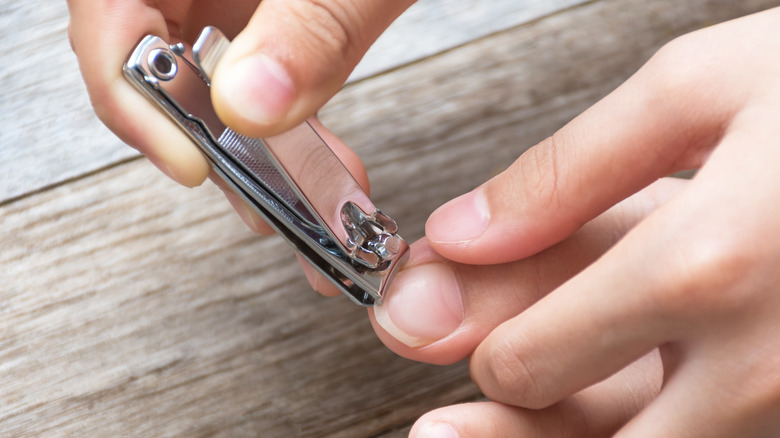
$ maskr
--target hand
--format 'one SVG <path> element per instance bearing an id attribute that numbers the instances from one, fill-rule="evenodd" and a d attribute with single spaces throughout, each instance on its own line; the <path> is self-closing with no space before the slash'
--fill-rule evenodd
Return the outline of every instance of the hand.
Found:
<path id="1" fill-rule="evenodd" d="M 531 307 L 502 323 L 483 340 L 471 357 L 471 376 L 490 399 L 508 406 L 550 410 L 599 387 L 592 387 L 659 347 L 663 370 L 663 390 L 618 431 L 618 436 L 732 437 L 775 436 L 780 428 L 780 237 L 780 184 L 776 170 L 780 155 L 780 37 L 776 31 L 780 18 L 780 8 L 692 33 L 669 44 L 622 86 L 544 142 L 528 151 L 507 171 L 472 192 L 441 207 L 429 220 L 426 232 L 432 248 L 447 259 L 470 264 L 500 264 L 529 256 L 565 238 L 610 206 L 662 176 L 684 169 L 701 168 L 695 179 L 676 196 L 640 222 L 600 258 Z M 526 424 L 529 410 L 495 405 L 490 410 L 479 406 L 448 407 L 423 418 L 413 431 L 415 438 L 434 430 L 484 437 L 514 435 L 488 426 Z M 522 289 L 528 280 L 508 271 L 501 286 Z M 498 280 L 492 280 L 469 293 L 488 296 Z M 405 299 L 404 308 L 418 308 L 408 293 L 394 291 Z M 586 429 L 593 436 L 609 436 L 614 430 Z M 560 435 L 579 436 L 580 431 L 562 426 Z M 419 354 L 435 347 L 435 343 L 419 347 Z M 579 409 L 590 410 L 579 398 Z M 414 315 L 425 318 L 425 309 Z M 618 398 L 619 393 L 600 391 Z"/>
<path id="2" fill-rule="evenodd" d="M 226 125 L 246 135 L 261 137 L 281 132 L 298 124 L 316 112 L 340 87 L 368 48 L 387 26 L 411 4 L 413 0 L 322 0 L 243 0 L 219 2 L 207 0 L 128 0 L 119 2 L 104 0 L 68 0 L 71 17 L 69 33 L 92 103 L 99 118 L 123 140 L 143 153 L 161 170 L 179 183 L 189 186 L 199 185 L 209 173 L 207 162 L 185 135 L 143 97 L 122 76 L 122 65 L 143 36 L 155 34 L 172 43 L 182 41 L 192 43 L 204 25 L 215 25 L 234 41 L 215 72 L 211 96 L 219 115 Z M 366 191 L 368 184 L 363 165 L 353 152 L 328 132 L 323 135 Z M 226 192 L 231 202 L 248 225 L 256 231 L 266 233 L 272 231 L 236 195 Z"/>
<path id="3" fill-rule="evenodd" d="M 567 239 L 531 257 L 503 264 L 478 266 L 458 264 L 436 254 L 426 239 L 413 243 L 409 260 L 392 284 L 385 304 L 370 311 L 371 321 L 380 339 L 396 353 L 414 360 L 439 364 L 450 364 L 469 356 L 486 336 L 499 325 L 520 313 L 596 260 L 638 222 L 686 188 L 689 181 L 670 178 L 660 180 L 589 222 Z M 432 436 L 436 428 L 454 427 L 464 436 L 554 436 L 565 433 L 576 435 L 586 428 L 596 436 L 609 434 L 631 418 L 657 395 L 663 377 L 660 358 L 656 350 L 612 378 L 554 406 L 539 412 L 491 403 L 468 404 L 434 411 L 420 419 L 411 436 Z"/>

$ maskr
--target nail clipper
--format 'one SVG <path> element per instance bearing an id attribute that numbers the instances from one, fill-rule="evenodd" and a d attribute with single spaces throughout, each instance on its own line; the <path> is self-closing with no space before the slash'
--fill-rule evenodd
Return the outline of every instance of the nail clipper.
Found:
<path id="1" fill-rule="evenodd" d="M 308 121 L 280 135 L 262 139 L 246 137 L 224 126 L 213 109 L 209 92 L 212 74 L 230 42 L 218 29 L 206 26 L 191 49 L 181 43 L 171 45 L 155 35 L 146 36 L 135 49 L 123 68 L 126 78 L 176 123 L 192 140 L 209 161 L 214 172 L 321 273 L 356 303 L 367 306 L 379 305 L 394 274 L 407 256 L 408 244 L 399 236 L 396 222 L 376 208 L 352 176 Z"/>

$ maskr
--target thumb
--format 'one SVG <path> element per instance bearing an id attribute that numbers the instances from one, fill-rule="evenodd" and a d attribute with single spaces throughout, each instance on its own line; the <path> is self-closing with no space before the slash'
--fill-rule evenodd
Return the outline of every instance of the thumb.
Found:
<path id="1" fill-rule="evenodd" d="M 722 129 L 740 103 L 707 90 L 724 88 L 719 77 L 699 78 L 694 68 L 680 70 L 679 56 L 691 61 L 688 39 L 677 41 L 662 49 L 647 65 L 620 87 L 546 140 L 525 152 L 507 170 L 476 189 L 443 205 L 431 215 L 426 225 L 426 235 L 435 251 L 449 259 L 466 264 L 495 264 L 516 260 L 536 253 L 562 240 L 608 208 L 657 179 L 677 171 L 698 167 L 717 142 Z"/>
<path id="2" fill-rule="evenodd" d="M 245 135 L 260 137 L 277 134 L 295 126 L 313 114 L 331 97 L 337 92 L 369 47 L 389 25 L 396 18 L 414 1 L 412 0 L 263 0 L 246 28 L 236 37 L 215 72 L 212 93 L 214 105 L 223 122 Z"/>

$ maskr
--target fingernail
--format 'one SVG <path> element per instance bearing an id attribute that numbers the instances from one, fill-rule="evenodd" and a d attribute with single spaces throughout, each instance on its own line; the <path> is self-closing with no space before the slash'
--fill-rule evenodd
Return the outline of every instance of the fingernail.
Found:
<path id="1" fill-rule="evenodd" d="M 448 423 L 436 422 L 427 423 L 422 426 L 416 436 L 416 438 L 459 438 L 459 435 L 455 429 Z"/>
<path id="2" fill-rule="evenodd" d="M 376 320 L 382 328 L 399 341 L 413 348 L 424 346 L 444 338 L 456 330 L 463 321 L 463 307 L 460 289 L 453 271 L 449 266 L 439 263 L 433 263 L 414 267 L 400 272 L 393 281 L 383 305 L 374 308 Z"/>
<path id="3" fill-rule="evenodd" d="M 450 201 L 440 207 L 432 213 L 426 224 L 426 235 L 429 240 L 439 243 L 464 243 L 474 240 L 483 234 L 487 228 L 490 220 L 490 215 L 487 200 L 482 189 L 478 188 Z"/>
<path id="4" fill-rule="evenodd" d="M 251 122 L 262 124 L 270 124 L 281 120 L 289 110 L 293 102 L 294 96 L 294 84 L 288 73 L 278 62 L 263 54 L 254 54 L 240 60 L 225 73 L 225 77 L 220 79 L 221 89 L 227 104 L 233 107 L 233 110 Z"/>

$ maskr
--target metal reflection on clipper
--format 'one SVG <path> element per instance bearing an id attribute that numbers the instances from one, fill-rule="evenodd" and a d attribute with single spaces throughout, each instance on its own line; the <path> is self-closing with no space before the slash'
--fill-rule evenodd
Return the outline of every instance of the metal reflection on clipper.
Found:
<path id="1" fill-rule="evenodd" d="M 191 49 L 183 44 L 170 45 L 159 37 L 151 35 L 144 38 L 134 50 L 124 67 L 124 75 L 138 90 L 154 103 L 189 136 L 209 161 L 215 173 L 220 177 L 321 273 L 355 302 L 362 305 L 378 305 L 394 274 L 407 255 L 408 244 L 397 234 L 398 228 L 395 222 L 376 208 L 348 171 L 308 121 L 282 134 L 267 138 L 249 138 L 233 131 L 222 124 L 212 106 L 209 89 L 215 67 L 229 45 L 229 40 L 217 29 L 207 26 Z"/>

